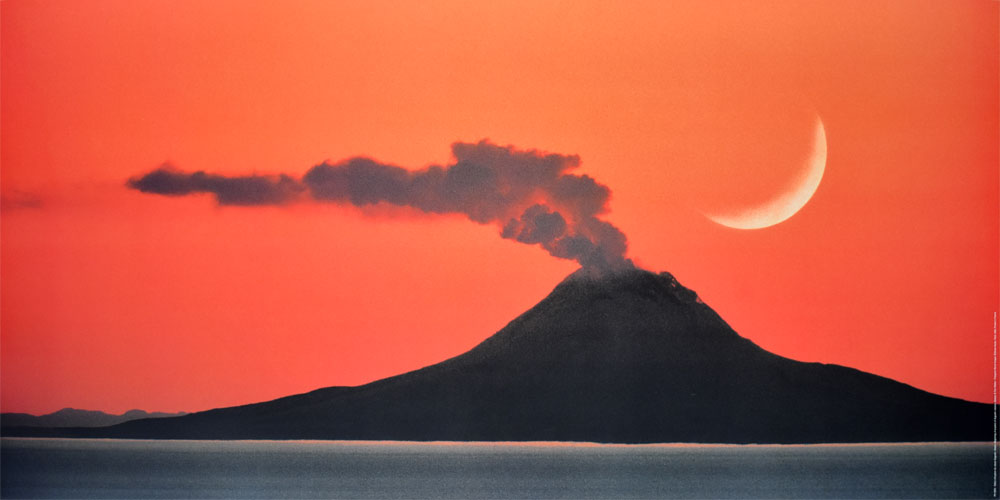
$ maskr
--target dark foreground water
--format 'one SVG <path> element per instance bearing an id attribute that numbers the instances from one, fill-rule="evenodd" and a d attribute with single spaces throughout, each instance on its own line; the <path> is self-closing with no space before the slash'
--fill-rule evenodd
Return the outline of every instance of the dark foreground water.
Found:
<path id="1" fill-rule="evenodd" d="M 88 440 L 4 438 L 0 447 L 0 495 L 4 498 L 35 497 L 112 498 L 632 498 L 680 497 L 685 498 L 919 498 L 985 498 L 994 497 L 994 444 L 931 444 L 799 446 L 614 446 L 542 444 L 376 443 L 342 442 Z"/>

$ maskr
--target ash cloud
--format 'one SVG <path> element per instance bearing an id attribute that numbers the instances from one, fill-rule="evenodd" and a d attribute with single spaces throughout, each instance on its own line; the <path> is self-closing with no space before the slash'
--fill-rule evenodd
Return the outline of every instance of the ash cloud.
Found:
<path id="1" fill-rule="evenodd" d="M 172 196 L 181 196 L 198 193 L 213 193 L 220 205 L 275 205 L 284 204 L 296 199 L 304 189 L 301 183 L 286 175 L 272 176 L 260 176 L 256 175 L 246 176 L 228 177 L 201 172 L 185 173 L 166 165 L 141 177 L 130 179 L 126 185 L 141 192 Z"/>
<path id="2" fill-rule="evenodd" d="M 269 176 L 256 175 L 229 177 L 201 172 L 187 173 L 165 166 L 128 181 L 127 186 L 142 192 L 171 196 L 212 193 L 220 205 L 281 205 L 299 201 L 337 203 L 362 207 L 381 204 L 409 207 L 431 214 L 462 214 L 477 223 L 498 225 L 502 237 L 528 244 L 539 245 L 555 257 L 577 260 L 585 268 L 610 269 L 633 267 L 625 255 L 627 249 L 626 236 L 613 225 L 597 217 L 607 211 L 611 190 L 588 176 L 568 172 L 581 164 L 578 156 L 543 153 L 533 150 L 518 150 L 511 146 L 500 146 L 484 140 L 477 143 L 456 143 L 452 145 L 453 162 L 446 165 L 433 165 L 414 171 L 363 157 L 352 158 L 335 163 L 324 162 L 311 168 L 299 180 L 287 175 Z"/>
<path id="3" fill-rule="evenodd" d="M 37 195 L 29 192 L 17 190 L 0 192 L 0 210 L 4 211 L 8 211 L 24 209 L 38 209 L 43 207 L 42 199 Z"/>

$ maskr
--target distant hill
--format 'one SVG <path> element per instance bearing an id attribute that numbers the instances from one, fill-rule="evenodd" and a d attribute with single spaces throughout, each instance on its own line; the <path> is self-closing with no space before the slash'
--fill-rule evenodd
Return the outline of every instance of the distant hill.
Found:
<path id="1" fill-rule="evenodd" d="M 794 361 L 766 351 L 738 334 L 693 292 L 679 284 L 670 274 L 631 270 L 594 277 L 580 271 L 564 280 L 549 296 L 469 352 L 426 368 L 356 387 L 333 387 L 262 403 L 201 412 L 175 418 L 133 421 L 101 429 L 4 429 L 6 434 L 128 438 L 539 441 L 738 443 L 812 443 L 992 440 L 992 406 L 932 394 L 892 380 L 842 366 Z"/>
<path id="2" fill-rule="evenodd" d="M 148 412 L 136 409 L 128 411 L 121 415 L 113 415 L 98 411 L 82 410 L 70 408 L 65 408 L 54 413 L 38 416 L 22 413 L 6 413 L 0 414 L 0 426 L 7 427 L 101 427 L 113 425 L 132 420 L 148 418 L 162 418 L 187 415 L 183 412 L 179 413 Z"/>

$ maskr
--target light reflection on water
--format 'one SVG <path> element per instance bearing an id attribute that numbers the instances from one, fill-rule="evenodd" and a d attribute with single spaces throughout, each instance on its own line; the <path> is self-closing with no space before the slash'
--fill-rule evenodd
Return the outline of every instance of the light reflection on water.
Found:
<path id="1" fill-rule="evenodd" d="M 427 443 L 290 441 L 171 441 L 36 439 L 4 438 L 0 447 L 0 495 L 4 498 L 32 497 L 93 498 L 677 498 L 980 498 L 993 496 L 993 443 L 939 443 L 872 445 L 745 446 L 712 445 L 606 445 L 550 443 Z"/>

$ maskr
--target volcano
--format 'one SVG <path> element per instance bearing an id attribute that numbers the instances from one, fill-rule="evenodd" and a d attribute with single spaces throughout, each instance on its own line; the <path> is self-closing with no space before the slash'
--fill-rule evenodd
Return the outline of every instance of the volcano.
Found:
<path id="1" fill-rule="evenodd" d="M 794 361 L 771 353 L 737 334 L 719 315 L 670 275 L 633 269 L 592 276 L 581 270 L 566 278 L 546 298 L 469 352 L 429 367 L 355 387 L 332 387 L 262 403 L 207 411 L 174 418 L 138 420 L 100 429 L 5 429 L 5 435 L 189 439 L 291 439 L 501 441 L 564 441 L 624 443 L 805 443 L 992 440 L 993 406 L 932 394 L 886 378 L 842 366 Z"/>

